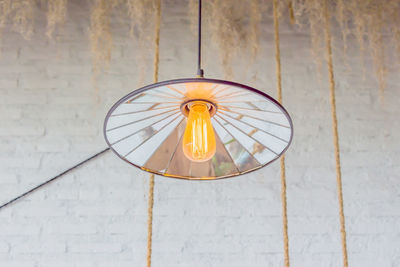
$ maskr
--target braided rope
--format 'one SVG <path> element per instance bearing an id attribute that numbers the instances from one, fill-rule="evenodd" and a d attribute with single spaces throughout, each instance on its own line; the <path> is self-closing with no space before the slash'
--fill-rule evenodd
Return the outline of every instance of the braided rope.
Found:
<path id="1" fill-rule="evenodd" d="M 289 254 L 289 247 L 288 230 L 287 207 L 286 179 L 285 164 L 285 159 L 284 154 L 280 160 L 281 185 L 282 214 L 283 226 L 284 251 L 284 267 L 290 267 Z M 279 30 L 279 17 L 278 10 L 279 6 L 278 0 L 273 0 L 273 7 L 274 27 L 275 49 L 276 72 L 277 86 L 278 102 L 282 104 L 282 96 L 281 73 L 280 47 Z"/>
<path id="2" fill-rule="evenodd" d="M 148 203 L 148 227 L 147 232 L 148 230 L 147 241 L 147 267 L 151 267 L 152 253 L 152 241 L 153 219 L 154 193 L 154 178 L 155 178 L 154 174 L 150 174 L 149 186 Z M 158 82 L 159 64 L 159 53 L 160 35 L 161 13 L 161 0 L 156 0 L 156 10 L 155 33 L 155 37 L 154 42 L 155 48 L 154 59 L 153 63 L 154 71 L 153 78 L 155 83 Z"/>
<path id="3" fill-rule="evenodd" d="M 151 267 L 152 245 L 152 229 L 153 215 L 154 195 L 154 174 L 151 174 L 150 177 L 149 187 L 148 204 L 148 222 L 147 249 L 147 267 Z"/>
<path id="4" fill-rule="evenodd" d="M 155 31 L 155 35 L 154 44 L 155 46 L 153 66 L 154 70 L 153 79 L 155 83 L 158 82 L 159 66 L 159 54 L 160 34 L 161 14 L 161 0 L 156 0 L 156 12 Z"/>
<path id="5" fill-rule="evenodd" d="M 335 84 L 334 75 L 332 54 L 331 37 L 328 8 L 327 0 L 324 0 L 324 11 L 323 9 L 325 20 L 325 35 L 327 63 L 329 75 L 330 95 L 330 100 L 332 121 L 332 125 L 334 148 L 335 159 L 336 165 L 336 175 L 338 194 L 339 207 L 340 227 L 342 244 L 343 264 L 344 267 L 348 267 L 348 262 L 347 247 L 346 238 L 345 219 L 344 214 L 343 193 L 341 172 L 340 155 L 339 141 L 338 130 L 338 125 L 336 108 L 335 89 Z"/>
<path id="6" fill-rule="evenodd" d="M 296 24 L 296 20 L 293 7 L 293 3 L 292 0 L 288 0 L 288 6 L 289 12 L 290 22 L 292 25 Z"/>

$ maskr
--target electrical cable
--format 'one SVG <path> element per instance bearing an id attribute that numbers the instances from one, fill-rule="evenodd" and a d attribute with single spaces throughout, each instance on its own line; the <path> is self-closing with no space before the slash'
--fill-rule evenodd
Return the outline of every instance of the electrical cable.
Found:
<path id="1" fill-rule="evenodd" d="M 44 182 L 36 186 L 22 194 L 12 199 L 5 203 L 0 206 L 0 210 L 28 195 L 47 185 L 64 176 L 64 175 L 77 168 L 97 157 L 101 155 L 110 150 L 110 148 L 107 148 L 95 154 L 88 158 L 73 166 L 59 174 Z"/>
<path id="2" fill-rule="evenodd" d="M 198 3 L 198 65 L 197 76 L 200 77 L 204 77 L 204 71 L 201 67 L 201 43 L 202 25 L 202 0 L 199 0 Z"/>

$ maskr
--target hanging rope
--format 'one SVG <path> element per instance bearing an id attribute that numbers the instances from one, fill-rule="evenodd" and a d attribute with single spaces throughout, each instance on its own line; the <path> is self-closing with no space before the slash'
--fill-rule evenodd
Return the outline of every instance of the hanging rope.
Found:
<path id="1" fill-rule="evenodd" d="M 343 267 L 348 267 L 348 260 L 347 249 L 346 236 L 345 223 L 344 210 L 343 197 L 342 182 L 341 173 L 340 154 L 339 145 L 338 126 L 336 110 L 335 89 L 335 85 L 333 65 L 332 52 L 331 41 L 330 22 L 328 10 L 328 5 L 327 0 L 324 0 L 324 5 L 325 29 L 326 55 L 329 76 L 330 94 L 330 100 L 332 120 L 333 139 L 334 145 L 334 149 L 336 165 L 336 176 L 338 192 L 339 209 L 340 225 L 342 245 L 343 263 Z"/>
<path id="2" fill-rule="evenodd" d="M 285 158 L 283 154 L 280 160 L 281 184 L 281 189 L 282 211 L 283 228 L 284 248 L 284 267 L 290 267 L 289 254 L 288 226 L 287 211 L 286 183 L 285 162 Z M 273 8 L 274 26 L 275 48 L 276 71 L 277 89 L 278 99 L 279 103 L 282 103 L 282 97 L 281 74 L 280 47 L 279 28 L 278 0 L 273 0 Z"/>
<path id="3" fill-rule="evenodd" d="M 147 246 L 147 267 L 151 266 L 152 246 L 152 227 L 153 215 L 154 195 L 154 174 L 150 174 L 149 190 L 148 203 L 148 232 L 147 241 L 148 239 Z"/>
<path id="4" fill-rule="evenodd" d="M 149 186 L 148 203 L 148 220 L 147 251 L 147 267 L 151 267 L 152 247 L 152 237 L 153 217 L 154 195 L 154 178 L 155 178 L 154 174 L 150 174 Z M 153 79 L 155 83 L 158 82 L 159 64 L 159 53 L 160 35 L 161 13 L 161 0 L 156 0 L 156 7 L 155 30 L 155 44 L 154 42 L 155 48 L 153 66 L 154 70 L 154 74 Z"/>
<path id="5" fill-rule="evenodd" d="M 160 33 L 161 13 L 161 0 L 156 0 L 156 9 L 155 28 L 155 37 L 154 41 L 155 41 L 154 45 L 155 45 L 154 57 L 153 66 L 154 72 L 153 79 L 155 83 L 158 82 L 159 66 L 159 51 L 160 37 Z"/>
<path id="6" fill-rule="evenodd" d="M 294 13 L 293 5 L 292 0 L 288 0 L 288 6 L 289 12 L 290 22 L 293 26 L 296 22 L 296 21 Z"/>

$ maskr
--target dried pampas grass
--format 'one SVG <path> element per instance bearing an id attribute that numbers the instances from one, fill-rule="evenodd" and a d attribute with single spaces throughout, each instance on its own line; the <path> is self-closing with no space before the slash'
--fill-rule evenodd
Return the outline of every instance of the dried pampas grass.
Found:
<path id="1" fill-rule="evenodd" d="M 350 34 L 349 23 L 350 23 L 349 18 L 351 17 L 349 13 L 349 8 L 346 4 L 345 0 L 337 0 L 336 9 L 336 13 L 335 13 L 339 26 L 340 24 L 341 31 L 343 54 L 346 66 L 348 66 L 347 64 L 348 38 Z"/>
<path id="2" fill-rule="evenodd" d="M 48 0 L 47 5 L 47 29 L 46 33 L 49 38 L 52 38 L 53 33 L 58 25 L 65 23 L 67 6 L 67 0 Z"/>
<path id="3" fill-rule="evenodd" d="M 149 66 L 147 58 L 153 53 L 153 46 L 154 34 L 153 34 L 155 25 L 156 7 L 156 0 L 126 0 L 128 16 L 130 21 L 130 35 L 135 43 L 137 47 L 136 59 L 137 65 L 139 69 L 139 75 L 138 82 L 141 86 L 144 82 L 145 73 Z"/>
<path id="4" fill-rule="evenodd" d="M 385 86 L 386 74 L 389 61 L 387 55 L 394 51 L 398 54 L 399 63 L 400 61 L 400 0 L 328 0 L 332 27 L 339 26 L 339 31 L 332 30 L 333 39 L 342 41 L 341 47 L 346 61 L 350 39 L 357 39 L 363 67 L 367 54 L 371 57 L 375 67 L 375 71 L 382 93 Z M 250 65 L 256 58 L 260 49 L 260 32 L 263 16 L 272 16 L 271 1 L 261 0 L 234 1 L 230 0 L 209 0 L 203 2 L 204 32 L 210 33 L 212 42 L 216 44 L 220 55 L 225 75 L 228 78 L 233 76 L 232 62 L 239 56 L 251 55 L 247 61 Z M 89 34 L 94 74 L 109 66 L 113 43 L 112 39 L 111 18 L 113 9 L 117 4 L 124 10 L 130 22 L 130 34 L 138 48 L 137 57 L 138 66 L 142 66 L 141 77 L 143 78 L 146 65 L 153 50 L 154 32 L 155 0 L 89 0 L 92 4 Z M 0 38 L 2 31 L 8 23 L 25 38 L 29 39 L 33 34 L 36 5 L 47 6 L 47 35 L 50 39 L 58 26 L 65 22 L 67 9 L 67 0 L 0 0 Z M 281 0 L 279 13 L 286 16 L 287 20 L 300 26 L 310 28 L 313 57 L 319 69 L 324 55 L 322 50 L 324 45 L 323 35 L 322 0 Z M 193 31 L 197 33 L 197 0 L 189 0 L 189 14 Z"/>
<path id="5" fill-rule="evenodd" d="M 213 0 L 204 2 L 204 12 L 203 10 L 206 31 L 210 32 L 211 38 L 217 45 L 221 55 L 222 63 L 224 69 L 225 77 L 230 78 L 233 76 L 232 61 L 234 55 L 246 55 L 249 49 L 253 59 L 254 59 L 259 50 L 259 27 L 261 20 L 261 10 L 259 0 L 251 0 L 250 5 L 245 1 Z M 247 16 L 242 15 L 245 14 L 250 14 L 250 18 Z"/>
<path id="6" fill-rule="evenodd" d="M 346 61 L 348 46 L 348 39 L 354 37 L 358 42 L 363 70 L 365 77 L 365 58 L 368 52 L 372 58 L 375 67 L 375 71 L 381 94 L 382 96 L 385 85 L 387 69 L 387 64 L 384 51 L 391 48 L 384 44 L 387 43 L 383 38 L 390 39 L 397 52 L 400 60 L 400 30 L 398 26 L 400 21 L 400 0 L 388 0 L 384 1 L 378 0 L 335 0 L 329 1 L 332 17 L 336 20 L 332 21 L 333 26 L 335 22 L 339 25 L 342 42 L 344 57 Z M 314 58 L 319 66 L 323 54 L 320 48 L 323 44 L 321 37 L 321 13 L 317 14 L 321 8 L 318 0 L 292 0 L 297 23 L 303 25 L 310 26 L 313 52 Z"/>
<path id="7" fill-rule="evenodd" d="M 35 1 L 29 0 L 13 0 L 11 3 L 11 9 L 14 14 L 13 15 L 13 28 L 18 32 L 26 39 L 30 39 L 33 33 L 33 20 L 35 5 Z"/>
<path id="8" fill-rule="evenodd" d="M 262 16 L 260 0 L 250 0 L 250 15 L 249 38 L 250 42 L 249 42 L 251 54 L 251 61 L 254 62 L 257 55 L 259 51 L 260 39 L 260 25 L 262 20 Z"/>
<path id="9" fill-rule="evenodd" d="M 106 0 L 95 0 L 94 5 L 91 12 L 90 21 L 89 37 L 90 41 L 90 45 L 92 54 L 93 71 L 96 77 L 99 72 L 103 69 L 107 68 L 111 59 L 111 53 L 113 42 L 112 43 L 111 22 L 111 15 L 112 9 L 114 5 L 114 1 Z"/>
<path id="10" fill-rule="evenodd" d="M 7 22 L 9 16 L 12 10 L 11 5 L 12 0 L 4 0 L 0 1 L 0 41 L 1 39 L 2 33 Z"/>
<path id="11" fill-rule="evenodd" d="M 132 36 L 139 38 L 149 38 L 149 32 L 151 32 L 153 28 L 154 23 L 153 22 L 156 10 L 156 0 L 126 0 L 127 10 L 130 20 L 130 32 Z"/>
<path id="12" fill-rule="evenodd" d="M 311 34 L 312 52 L 313 57 L 315 62 L 317 66 L 317 69 L 320 70 L 322 66 L 322 61 L 325 55 L 323 46 L 324 46 L 325 18 L 323 17 L 324 1 L 316 0 L 305 0 L 302 4 L 304 5 L 299 11 L 303 12 L 303 14 L 299 12 L 297 13 L 298 17 L 304 14 L 307 14 L 307 20 L 304 22 L 309 25 Z M 300 23 L 304 20 L 298 19 L 295 20 Z M 302 6 L 301 4 L 297 4 L 296 7 Z M 321 74 L 318 70 L 317 74 Z"/>
<path id="13" fill-rule="evenodd" d="M 355 38 L 358 42 L 363 70 L 365 74 L 365 57 L 369 54 L 372 58 L 381 94 L 384 90 L 388 63 L 385 58 L 386 50 L 395 48 L 400 62 L 400 12 L 400 0 L 335 0 L 329 1 L 330 19 L 333 29 L 338 24 L 340 31 L 332 31 L 334 40 L 341 40 L 344 62 L 348 67 L 347 60 L 349 38 Z M 210 0 L 203 3 L 205 17 L 206 31 L 210 31 L 214 43 L 216 43 L 219 49 L 226 78 L 233 75 L 232 64 L 233 58 L 241 54 L 248 54 L 252 55 L 250 63 L 258 53 L 259 41 L 259 30 L 263 12 L 271 13 L 269 1 L 256 0 L 242 1 L 216 0 Z M 325 57 L 324 48 L 325 42 L 323 38 L 324 34 L 323 1 L 315 0 L 284 0 L 280 6 L 279 14 L 288 14 L 289 21 L 303 27 L 309 27 L 312 46 L 312 54 L 318 70 L 322 68 L 322 61 Z M 197 0 L 189 0 L 189 12 L 193 28 L 197 28 Z M 387 46 L 386 38 L 391 40 L 392 47 Z M 244 14 L 249 14 L 248 21 Z M 243 52 L 243 48 L 250 49 Z"/>

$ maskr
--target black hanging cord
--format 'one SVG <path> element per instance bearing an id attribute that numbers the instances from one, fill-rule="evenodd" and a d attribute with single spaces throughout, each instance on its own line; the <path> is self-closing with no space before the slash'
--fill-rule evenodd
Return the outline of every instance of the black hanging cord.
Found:
<path id="1" fill-rule="evenodd" d="M 204 72 L 202 68 L 201 67 L 201 35 L 202 29 L 201 31 L 202 17 L 202 0 L 199 0 L 198 3 L 198 68 L 197 73 L 198 77 L 202 77 L 204 76 Z"/>
<path id="2" fill-rule="evenodd" d="M 0 206 L 0 210 L 5 207 L 22 198 L 32 193 L 42 187 L 56 180 L 71 171 L 77 168 L 95 158 L 110 150 L 110 148 L 107 148 L 97 153 L 75 165 L 66 170 L 50 179 L 36 186 L 22 194 L 12 199 L 5 203 Z"/>

